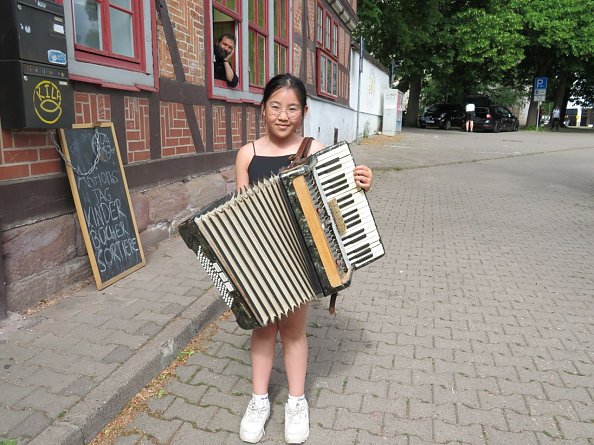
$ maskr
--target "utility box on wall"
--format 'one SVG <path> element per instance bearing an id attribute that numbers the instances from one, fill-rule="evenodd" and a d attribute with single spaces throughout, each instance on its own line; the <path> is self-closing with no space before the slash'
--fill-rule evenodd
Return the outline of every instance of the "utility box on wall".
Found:
<path id="1" fill-rule="evenodd" d="M 0 115 L 2 127 L 15 129 L 36 128 L 61 128 L 70 127 L 74 121 L 74 103 L 72 87 L 68 78 L 65 29 L 63 7 L 50 1 L 32 0 L 0 0 Z"/>

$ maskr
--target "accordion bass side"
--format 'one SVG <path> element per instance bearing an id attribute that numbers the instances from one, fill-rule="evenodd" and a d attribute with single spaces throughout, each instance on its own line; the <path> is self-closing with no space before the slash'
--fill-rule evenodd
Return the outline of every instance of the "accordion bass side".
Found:
<path id="1" fill-rule="evenodd" d="M 353 271 L 384 255 L 384 250 L 364 192 L 355 185 L 352 173 L 354 165 L 348 144 L 341 143 L 325 149 L 307 158 L 304 163 L 258 183 L 242 191 L 213 202 L 180 225 L 179 231 L 184 241 L 195 253 L 227 305 L 232 308 L 241 327 L 247 329 L 265 326 L 278 320 L 296 308 L 320 295 L 329 295 L 347 287 L 350 283 Z"/>

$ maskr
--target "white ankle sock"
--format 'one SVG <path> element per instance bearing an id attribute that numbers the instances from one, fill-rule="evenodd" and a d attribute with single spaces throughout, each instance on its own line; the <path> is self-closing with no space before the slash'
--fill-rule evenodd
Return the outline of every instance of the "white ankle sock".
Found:
<path id="1" fill-rule="evenodd" d="M 298 402 L 302 401 L 306 398 L 305 397 L 304 395 L 298 396 L 291 396 L 289 393 L 288 400 L 289 406 L 292 408 L 294 408 Z"/>
<path id="2" fill-rule="evenodd" d="M 267 393 L 263 395 L 258 395 L 253 393 L 252 395 L 252 399 L 258 401 L 264 401 L 264 400 L 268 401 L 268 393 Z"/>

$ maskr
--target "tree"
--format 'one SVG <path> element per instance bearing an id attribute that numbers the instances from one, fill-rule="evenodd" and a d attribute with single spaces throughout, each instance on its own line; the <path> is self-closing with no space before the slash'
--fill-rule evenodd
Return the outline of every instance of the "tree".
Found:
<path id="1" fill-rule="evenodd" d="M 551 85 L 557 90 L 554 94 L 556 105 L 565 106 L 566 90 L 569 79 L 573 80 L 575 74 L 573 70 L 574 65 L 585 61 L 589 63 L 594 57 L 594 44 L 592 40 L 594 33 L 594 0 L 583 0 L 579 2 L 535 0 L 521 0 L 516 6 L 524 21 L 524 28 L 522 32 L 528 41 L 525 51 L 525 56 L 520 66 L 520 78 L 524 79 L 526 85 L 532 85 L 532 80 L 536 77 L 545 76 L 552 80 Z M 531 101 L 528 114 L 528 122 L 536 121 L 537 106 L 536 102 Z"/>

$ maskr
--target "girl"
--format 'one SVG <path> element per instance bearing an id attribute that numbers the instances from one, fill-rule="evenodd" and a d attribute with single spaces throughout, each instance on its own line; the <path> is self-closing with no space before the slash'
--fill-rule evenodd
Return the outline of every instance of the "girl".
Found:
<path id="1" fill-rule="evenodd" d="M 276 323 L 252 331 L 251 344 L 252 372 L 252 388 L 253 394 L 240 425 L 240 438 L 245 442 L 258 443 L 264 435 L 264 425 L 270 414 L 270 404 L 268 398 L 268 387 L 274 359 L 276 338 L 280 332 L 283 350 L 283 357 L 287 376 L 289 397 L 285 407 L 285 439 L 287 443 L 303 443 L 309 436 L 309 418 L 308 405 L 304 395 L 308 348 L 306 334 L 307 305 L 303 305 Z M 259 139 L 242 147 L 239 151 L 236 160 L 236 181 L 238 190 L 252 183 L 276 173 L 282 168 L 290 164 L 289 156 L 296 153 L 303 138 L 296 132 L 300 127 L 307 111 L 305 87 L 301 80 L 289 74 L 281 74 L 271 79 L 266 86 L 263 95 L 261 112 L 267 128 L 267 134 Z M 367 192 L 371 188 L 372 172 L 367 166 L 356 166 L 353 172 L 356 184 Z M 324 147 L 317 141 L 312 141 L 309 154 L 315 153 Z"/>

